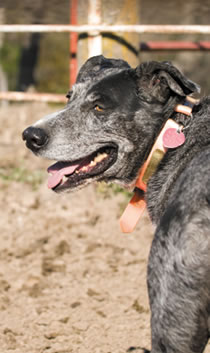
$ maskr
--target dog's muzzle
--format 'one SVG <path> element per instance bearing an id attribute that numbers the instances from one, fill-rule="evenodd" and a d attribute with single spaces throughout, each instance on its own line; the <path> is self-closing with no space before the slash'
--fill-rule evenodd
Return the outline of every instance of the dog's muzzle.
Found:
<path id="1" fill-rule="evenodd" d="M 31 126 L 24 130 L 24 131 L 22 135 L 23 140 L 26 141 L 26 146 L 34 152 L 37 152 L 46 145 L 49 139 L 47 133 L 42 129 Z"/>

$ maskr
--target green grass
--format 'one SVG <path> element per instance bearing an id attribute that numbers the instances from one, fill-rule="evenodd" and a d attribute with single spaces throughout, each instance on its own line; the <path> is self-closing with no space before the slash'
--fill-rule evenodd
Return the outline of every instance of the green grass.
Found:
<path id="1" fill-rule="evenodd" d="M 0 178 L 7 183 L 14 182 L 12 181 L 29 184 L 32 188 L 34 190 L 36 190 L 43 181 L 45 177 L 45 173 L 43 170 L 39 170 L 33 171 L 22 166 L 20 167 L 15 167 L 1 168 L 0 166 Z"/>
<path id="2" fill-rule="evenodd" d="M 18 66 L 20 58 L 21 51 L 21 47 L 19 43 L 18 42 L 10 41 L 12 42 L 4 40 L 2 47 L 0 49 L 0 53 L 1 63 L 3 70 L 7 75 L 7 77 L 9 84 L 9 89 L 11 90 L 15 90 L 16 88 L 16 84 L 18 72 Z"/>
<path id="3" fill-rule="evenodd" d="M 107 198 L 111 198 L 113 195 L 122 194 L 123 198 L 122 198 L 121 202 L 118 203 L 118 217 L 120 217 L 125 209 L 128 203 L 133 195 L 133 192 L 131 192 L 123 188 L 116 184 L 106 184 L 105 182 L 101 182 L 97 184 L 96 191 L 100 196 L 106 199 Z"/>
<path id="4" fill-rule="evenodd" d="M 37 190 L 39 186 L 46 178 L 46 172 L 43 170 L 30 170 L 23 166 L 17 166 L 13 167 L 9 166 L 7 167 L 0 167 L 0 179 L 7 183 L 13 182 L 13 181 L 27 184 L 31 186 L 33 190 Z M 101 182 L 96 184 L 96 192 L 104 198 L 110 198 L 114 195 L 121 194 L 125 197 L 125 202 L 131 198 L 132 193 L 127 190 L 122 188 L 118 185 L 114 184 L 106 184 L 105 182 Z"/>
<path id="5" fill-rule="evenodd" d="M 100 194 L 105 198 L 110 198 L 113 194 L 116 195 L 120 193 L 121 194 L 126 198 L 124 199 L 130 199 L 131 195 L 132 197 L 132 192 L 129 191 L 123 188 L 116 184 L 106 184 L 105 182 L 101 182 L 97 184 L 97 186 L 96 191 Z"/>

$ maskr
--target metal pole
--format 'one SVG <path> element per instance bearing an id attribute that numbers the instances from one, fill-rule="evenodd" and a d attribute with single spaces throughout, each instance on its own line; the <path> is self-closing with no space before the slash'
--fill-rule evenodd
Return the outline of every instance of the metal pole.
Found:
<path id="1" fill-rule="evenodd" d="M 140 45 L 140 51 L 162 51 L 171 50 L 169 51 L 175 50 L 179 50 L 198 51 L 202 51 L 210 50 L 210 42 L 208 41 L 201 41 L 197 42 L 187 41 L 149 41 L 147 42 L 141 42 Z"/>
<path id="2" fill-rule="evenodd" d="M 66 103 L 67 101 L 65 95 L 61 94 L 57 94 L 37 93 L 32 93 L 26 92 L 28 93 L 22 92 L 15 92 L 9 91 L 11 92 L 0 92 L 0 100 L 22 101 L 28 101 L 47 102 L 62 103 Z"/>
<path id="3" fill-rule="evenodd" d="M 71 88 L 74 83 L 75 83 L 77 74 L 77 47 L 78 35 L 76 32 L 72 32 L 71 34 L 70 32 L 70 56 L 69 61 L 70 59 L 69 66 L 69 84 Z M 76 25 L 77 23 L 77 7 L 78 3 L 77 0 L 70 0 L 70 19 L 71 25 Z"/>
<path id="4" fill-rule="evenodd" d="M 8 89 L 8 82 L 7 77 L 4 71 L 3 70 L 1 63 L 0 64 L 0 91 L 7 91 Z M 0 7 L 0 23 L 2 23 L 3 25 L 5 18 L 5 13 L 4 9 Z M 4 34 L 2 33 L 0 33 L 0 50 L 3 45 Z M 8 104 L 8 102 L 3 100 L 2 101 L 0 104 L 1 107 L 9 105 Z"/>
<path id="5" fill-rule="evenodd" d="M 101 36 L 99 31 L 93 31 L 88 33 L 88 58 L 97 55 L 101 55 L 102 53 L 102 36 Z M 89 0 L 88 3 L 88 23 L 91 25 L 100 25 L 101 21 L 101 0 Z"/>
<path id="6" fill-rule="evenodd" d="M 93 31 L 109 33 L 114 32 L 124 32 L 135 33 L 133 32 L 144 34 L 142 33 L 165 34 L 210 34 L 210 25 L 76 25 L 78 26 L 70 25 L 0 25 L 0 32 L 9 33 L 20 32 L 18 33 L 31 32 L 68 32 L 87 33 Z"/>

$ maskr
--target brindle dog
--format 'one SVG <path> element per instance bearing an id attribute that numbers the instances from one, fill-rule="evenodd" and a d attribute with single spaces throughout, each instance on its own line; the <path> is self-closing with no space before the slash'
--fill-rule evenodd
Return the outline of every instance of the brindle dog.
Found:
<path id="1" fill-rule="evenodd" d="M 185 142 L 179 147 L 168 149 L 148 183 L 146 197 L 147 207 L 152 221 L 156 227 L 149 258 L 148 273 L 148 286 L 151 310 L 152 353 L 202 353 L 209 339 L 210 325 L 210 98 L 206 97 L 194 105 L 191 117 L 174 111 L 177 104 L 185 104 L 186 96 L 199 91 L 199 87 L 187 78 L 176 68 L 168 62 L 145 62 L 133 70 L 124 60 L 105 59 L 102 55 L 88 60 L 81 68 L 76 83 L 68 94 L 68 102 L 64 109 L 40 120 L 22 133 L 27 146 L 37 155 L 58 161 L 49 170 L 50 174 L 48 186 L 56 192 L 76 190 L 94 181 L 114 182 L 126 187 L 134 187 L 138 174 L 165 122 L 170 118 L 182 126 Z"/>

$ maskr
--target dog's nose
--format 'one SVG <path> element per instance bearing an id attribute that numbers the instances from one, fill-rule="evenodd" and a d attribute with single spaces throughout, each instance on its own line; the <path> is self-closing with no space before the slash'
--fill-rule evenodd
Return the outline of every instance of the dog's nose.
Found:
<path id="1" fill-rule="evenodd" d="M 48 137 L 47 133 L 42 129 L 31 126 L 29 127 L 23 131 L 22 137 L 25 142 L 26 140 L 26 146 L 32 150 L 33 151 L 37 151 L 43 147 L 48 141 Z"/>

